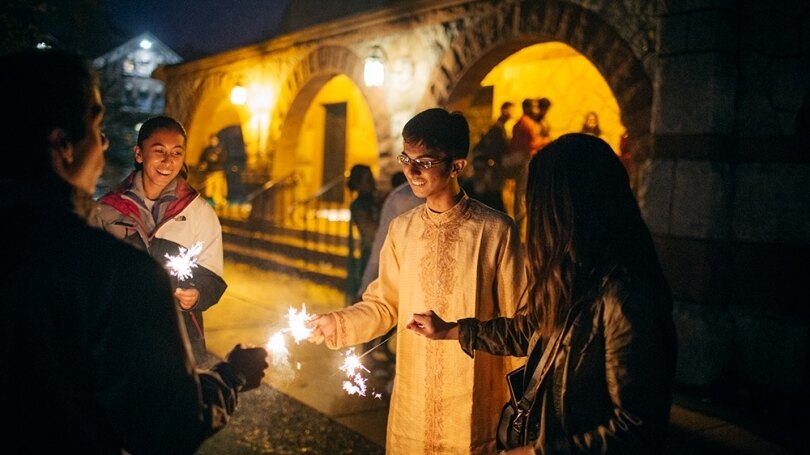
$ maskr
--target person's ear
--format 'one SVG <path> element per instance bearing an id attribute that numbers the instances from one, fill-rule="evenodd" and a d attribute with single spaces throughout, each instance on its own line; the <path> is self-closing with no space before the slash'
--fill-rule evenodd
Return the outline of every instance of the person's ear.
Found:
<path id="1" fill-rule="evenodd" d="M 74 148 L 72 147 L 67 134 L 62 128 L 54 128 L 49 135 L 48 139 L 54 158 L 58 158 L 68 165 L 72 164 L 74 160 Z"/>
<path id="2" fill-rule="evenodd" d="M 452 172 L 454 177 L 458 176 L 466 166 L 467 164 L 467 160 L 465 159 L 454 159 L 452 163 Z"/>
<path id="3" fill-rule="evenodd" d="M 144 160 L 142 152 L 142 150 L 139 146 L 135 145 L 133 148 L 135 162 L 143 164 Z"/>

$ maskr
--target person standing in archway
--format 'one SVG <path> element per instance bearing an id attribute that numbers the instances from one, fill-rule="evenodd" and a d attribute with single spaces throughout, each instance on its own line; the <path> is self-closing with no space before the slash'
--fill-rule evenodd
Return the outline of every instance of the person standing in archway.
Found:
<path id="1" fill-rule="evenodd" d="M 209 138 L 209 144 L 202 152 L 198 170 L 204 173 L 205 177 L 204 182 L 204 193 L 206 198 L 213 203 L 215 210 L 222 210 L 227 204 L 228 186 L 225 171 L 227 156 L 225 151 L 221 144 L 217 134 L 211 134 Z"/>
<path id="2" fill-rule="evenodd" d="M 351 168 L 347 184 L 348 190 L 358 193 L 350 205 L 350 221 L 348 239 L 349 252 L 348 256 L 346 294 L 346 304 L 350 305 L 360 299 L 360 287 L 362 276 L 371 254 L 374 238 L 380 219 L 380 202 L 378 198 L 376 184 L 370 166 L 358 164 Z M 360 247 L 360 258 L 355 257 L 355 240 L 359 241 Z M 354 230 L 356 226 L 360 238 L 355 239 Z"/>
<path id="3" fill-rule="evenodd" d="M 491 183 L 499 192 L 502 191 L 504 180 L 502 165 L 502 158 L 509 153 L 510 141 L 511 137 L 507 130 L 506 125 L 511 119 L 514 106 L 512 102 L 506 101 L 501 106 L 500 111 L 500 115 L 493 125 L 490 127 L 473 149 L 472 156 L 473 163 L 480 157 L 489 166 L 490 172 Z"/>
<path id="4" fill-rule="evenodd" d="M 543 147 L 551 141 L 550 132 L 550 126 L 545 117 L 552 103 L 547 98 L 525 99 L 522 104 L 524 113 L 514 126 L 510 147 L 509 163 L 510 167 L 509 173 L 513 181 L 513 210 L 512 215 L 520 230 L 522 240 L 525 233 L 525 193 L 527 172 L 529 160 Z"/>
<path id="5" fill-rule="evenodd" d="M 586 113 L 582 127 L 580 131 L 581 133 L 590 134 L 597 137 L 600 137 L 602 133 L 599 123 L 598 116 L 595 112 L 591 111 Z"/>

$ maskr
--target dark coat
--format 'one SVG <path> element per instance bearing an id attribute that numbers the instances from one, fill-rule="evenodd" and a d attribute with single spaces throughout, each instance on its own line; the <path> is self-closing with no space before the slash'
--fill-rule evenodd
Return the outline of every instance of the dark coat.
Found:
<path id="1" fill-rule="evenodd" d="M 132 453 L 193 454 L 206 436 L 221 428 L 235 407 L 237 389 L 244 384 L 230 365 L 221 363 L 213 372 L 197 373 L 193 368 L 166 272 L 151 257 L 91 226 L 75 213 L 68 186 L 62 182 L 39 182 L 27 186 L 15 181 L 0 193 L 0 207 L 6 215 L 0 266 L 0 285 L 3 289 L 2 344 L 0 387 L 3 391 L 0 406 L 13 416 L 3 426 L 0 434 L 6 441 L 19 440 L 27 453 L 121 454 L 123 448 Z M 34 429 L 39 429 L 33 437 L 23 438 Z"/>

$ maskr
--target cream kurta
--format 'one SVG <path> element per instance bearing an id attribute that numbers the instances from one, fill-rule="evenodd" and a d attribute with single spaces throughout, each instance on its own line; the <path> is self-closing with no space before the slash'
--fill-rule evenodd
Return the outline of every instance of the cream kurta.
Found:
<path id="1" fill-rule="evenodd" d="M 363 301 L 335 313 L 337 322 L 336 339 L 326 341 L 332 349 L 355 345 L 383 335 L 398 323 L 396 373 L 388 420 L 386 454 L 444 454 L 495 453 L 495 428 L 502 406 L 509 398 L 504 375 L 518 365 L 517 358 L 491 356 L 479 351 L 472 360 L 461 350 L 457 341 L 432 341 L 402 329 L 414 313 L 433 310 L 446 321 L 475 317 L 483 320 L 512 315 L 525 289 L 525 277 L 516 226 L 509 217 L 465 196 L 458 204 L 448 211 L 440 214 L 432 212 L 423 204 L 392 220 L 380 257 L 380 274 L 363 296 Z"/>

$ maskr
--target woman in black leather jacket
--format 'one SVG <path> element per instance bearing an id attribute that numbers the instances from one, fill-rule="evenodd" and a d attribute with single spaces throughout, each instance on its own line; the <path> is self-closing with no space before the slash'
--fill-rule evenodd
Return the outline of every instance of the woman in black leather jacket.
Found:
<path id="1" fill-rule="evenodd" d="M 531 277 L 528 302 L 513 318 L 499 318 L 484 322 L 472 318 L 447 323 L 431 311 L 415 315 L 408 328 L 431 339 L 457 339 L 471 358 L 477 349 L 496 355 L 529 356 L 521 385 L 526 387 L 536 369 L 545 370 L 530 411 L 527 447 L 514 448 L 508 453 L 633 453 L 646 454 L 663 453 L 669 418 L 676 354 L 671 295 L 659 263 L 648 228 L 643 221 L 624 168 L 608 144 L 597 137 L 578 133 L 561 136 L 530 161 L 527 198 L 528 215 L 527 256 Z"/>

